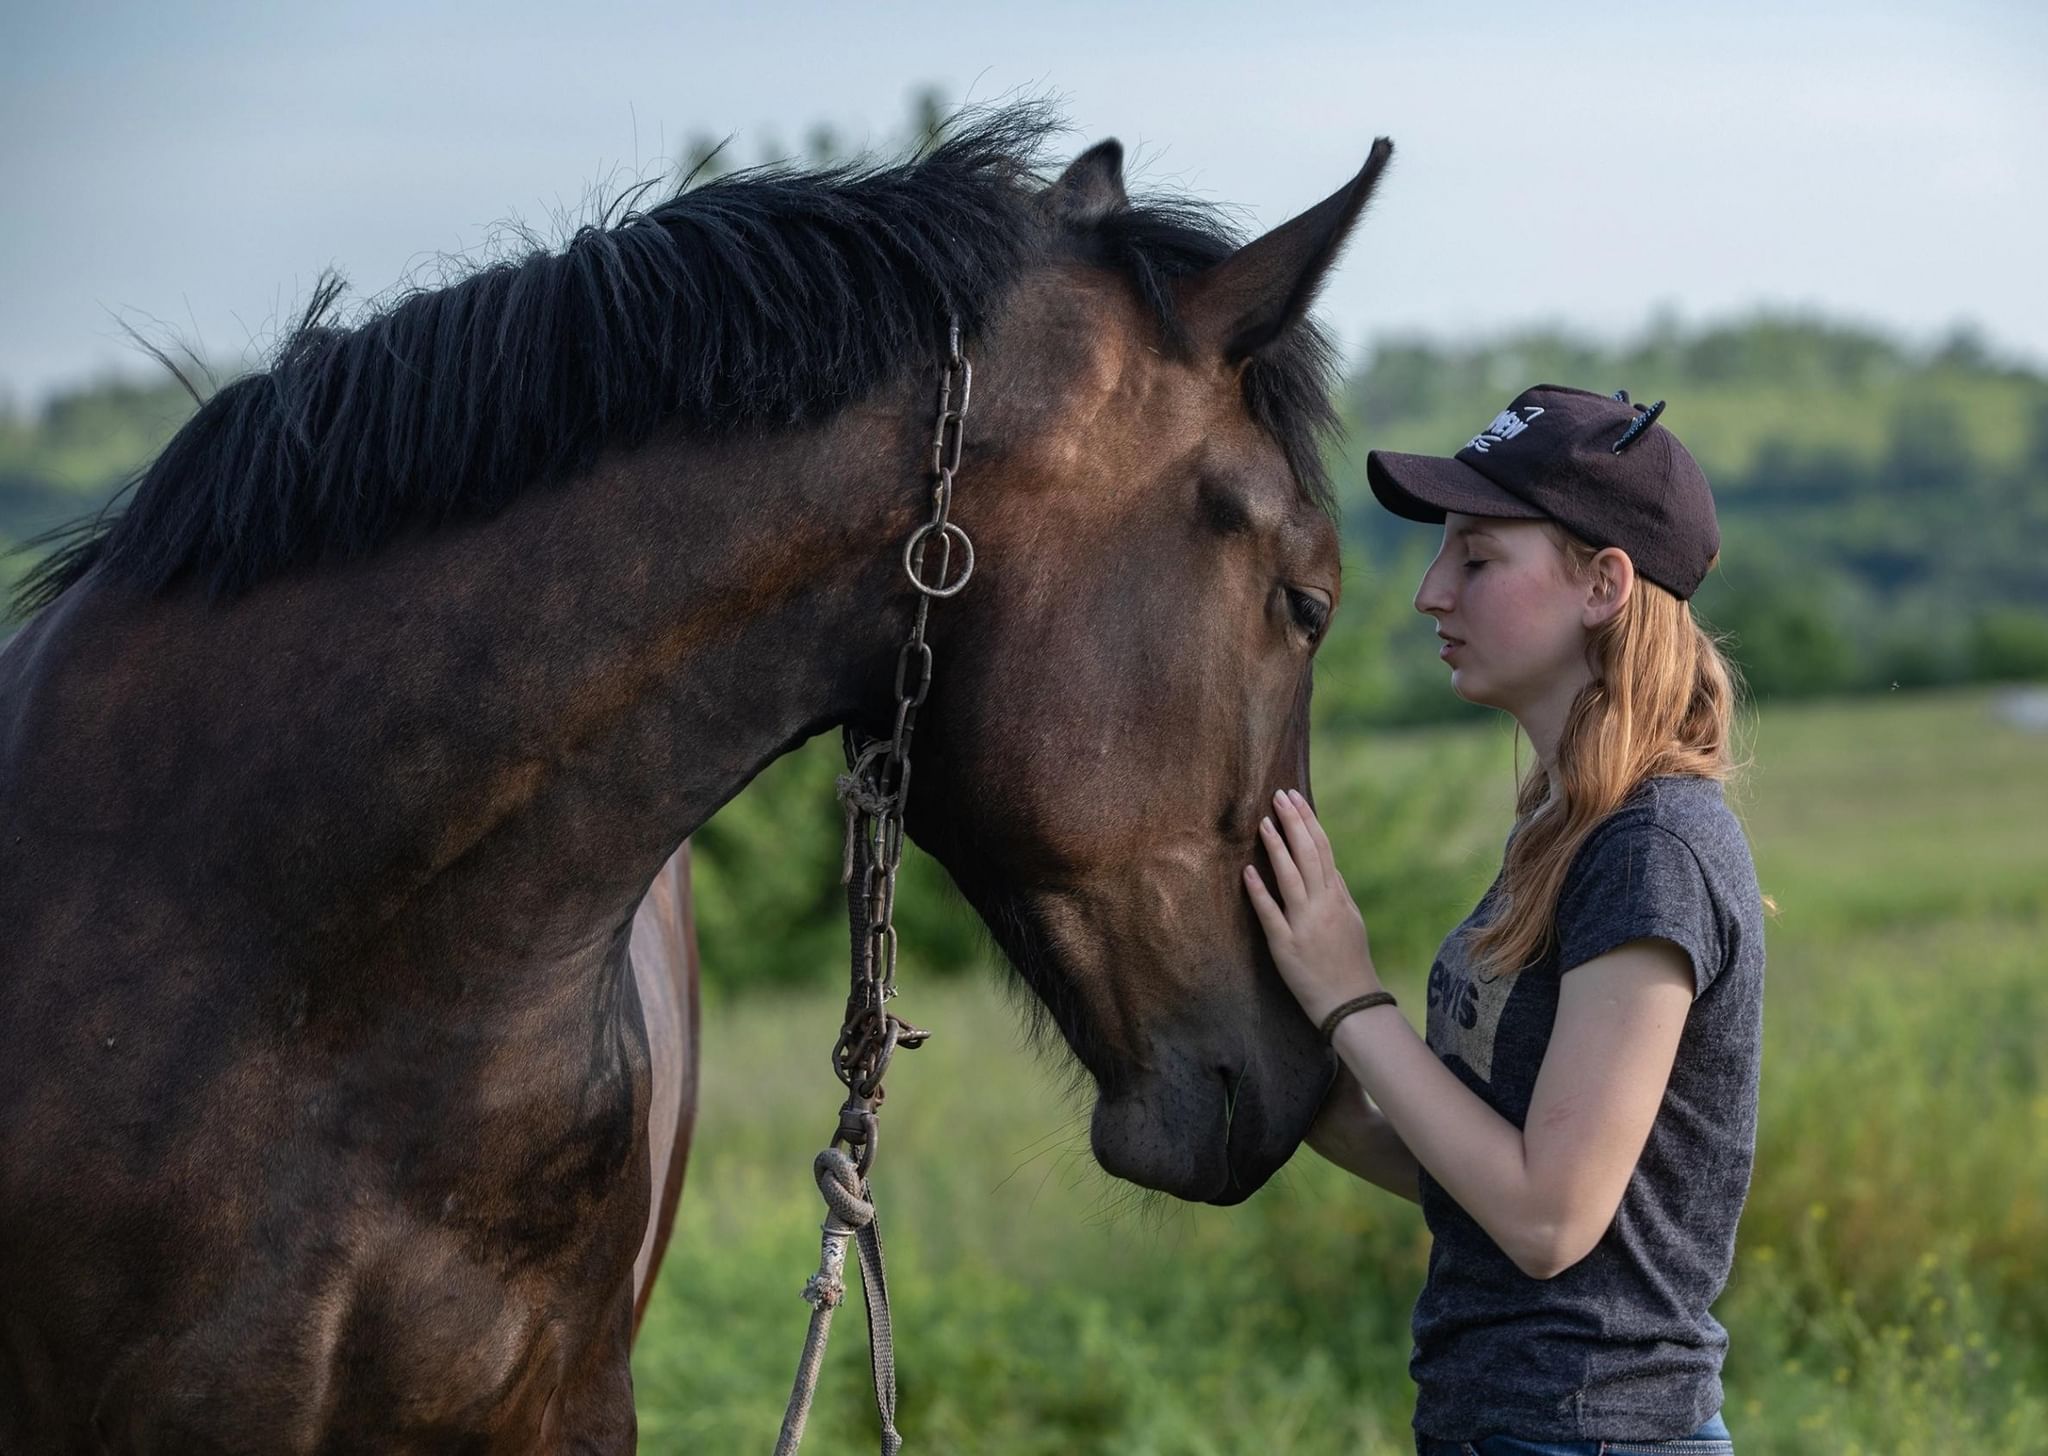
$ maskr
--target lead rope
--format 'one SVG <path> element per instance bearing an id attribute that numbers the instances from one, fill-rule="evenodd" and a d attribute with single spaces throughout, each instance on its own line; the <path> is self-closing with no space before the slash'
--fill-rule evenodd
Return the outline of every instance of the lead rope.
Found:
<path id="1" fill-rule="evenodd" d="M 924 635 L 931 600 L 957 595 L 974 572 L 974 550 L 967 533 L 948 519 L 971 393 L 972 369 L 963 354 L 957 315 L 950 319 L 930 462 L 932 515 L 913 532 L 903 548 L 904 569 L 918 597 L 912 628 L 899 652 L 894 681 L 897 709 L 892 736 L 869 740 L 849 726 L 842 731 L 848 771 L 837 780 L 846 826 L 841 879 L 847 890 L 851 944 L 850 990 L 843 1023 L 832 1053 L 833 1071 L 848 1091 L 835 1133 L 812 1167 L 826 1208 L 819 1267 L 802 1292 L 813 1311 L 774 1456 L 796 1456 L 812 1403 L 833 1314 L 845 1295 L 844 1270 L 848 1238 L 857 1242 L 883 1456 L 896 1456 L 903 1442 L 895 1427 L 896 1386 L 893 1339 L 879 1226 L 868 1178 L 876 1152 L 883 1077 L 896 1050 L 919 1047 L 930 1034 L 884 1009 L 896 993 L 897 936 L 893 912 L 911 770 L 910 744 L 917 713 L 931 684 L 932 655 Z M 926 552 L 935 537 L 939 545 L 936 585 L 924 578 Z M 956 542 L 964 557 L 957 580 L 948 580 Z"/>

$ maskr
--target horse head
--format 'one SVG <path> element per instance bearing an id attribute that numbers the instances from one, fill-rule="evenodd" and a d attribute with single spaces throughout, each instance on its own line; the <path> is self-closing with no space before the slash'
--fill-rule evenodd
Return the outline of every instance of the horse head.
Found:
<path id="1" fill-rule="evenodd" d="M 1093 1153 L 1110 1174 L 1188 1199 L 1227 1204 L 1245 1199 L 1291 1156 L 1334 1076 L 1335 1062 L 1277 975 L 1241 885 L 1241 867 L 1258 858 L 1257 827 L 1277 788 L 1308 788 L 1308 714 L 1313 656 L 1340 598 L 1340 545 L 1318 452 L 1329 418 L 1327 344 L 1305 314 L 1392 152 L 1383 138 L 1356 177 L 1319 205 L 1240 248 L 1127 198 L 1115 141 L 1087 150 L 1039 198 L 1047 243 L 977 338 L 972 411 L 955 515 L 973 534 L 979 563 L 972 587 L 931 615 L 938 670 L 922 716 L 908 824 L 979 912 L 1094 1084 Z"/>

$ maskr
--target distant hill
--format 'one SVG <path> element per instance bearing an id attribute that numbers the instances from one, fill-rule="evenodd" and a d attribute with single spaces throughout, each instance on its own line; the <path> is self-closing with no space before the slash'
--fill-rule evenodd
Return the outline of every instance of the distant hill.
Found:
<path id="1" fill-rule="evenodd" d="M 40 411 L 27 415 L 0 411 L 0 553 L 8 553 L 35 536 L 102 504 L 171 437 L 195 407 L 189 394 L 173 380 L 140 382 L 117 378 L 90 383 L 54 396 Z M 30 562 L 20 555 L 0 554 L 0 592 L 11 586 Z"/>

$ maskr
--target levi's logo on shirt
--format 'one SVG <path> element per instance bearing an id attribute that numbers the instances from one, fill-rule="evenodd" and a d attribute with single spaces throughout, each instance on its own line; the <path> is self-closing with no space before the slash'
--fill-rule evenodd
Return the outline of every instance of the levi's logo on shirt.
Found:
<path id="1" fill-rule="evenodd" d="M 1495 444 L 1512 439 L 1525 431 L 1533 421 L 1545 413 L 1545 408 L 1525 405 L 1519 413 L 1512 408 L 1501 411 L 1487 427 L 1468 442 L 1466 448 L 1487 454 Z"/>
<path id="2" fill-rule="evenodd" d="M 1456 1055 L 1480 1080 L 1491 1085 L 1497 1027 L 1515 981 L 1511 976 L 1475 974 L 1466 963 L 1459 936 L 1446 948 L 1451 964 L 1441 955 L 1434 961 L 1427 985 L 1427 1019 L 1425 1041 L 1439 1056 Z"/>

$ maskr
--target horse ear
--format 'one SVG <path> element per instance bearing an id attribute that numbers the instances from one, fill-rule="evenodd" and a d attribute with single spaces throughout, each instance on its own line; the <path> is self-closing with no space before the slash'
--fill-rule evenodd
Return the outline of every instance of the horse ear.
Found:
<path id="1" fill-rule="evenodd" d="M 1302 319 L 1367 202 L 1393 151 L 1390 139 L 1375 139 L 1363 168 L 1348 184 L 1314 207 L 1242 247 L 1227 258 L 1177 284 L 1176 293 L 1181 320 L 1197 348 L 1222 356 L 1228 364 L 1239 364 L 1275 342 Z"/>
<path id="2" fill-rule="evenodd" d="M 1077 157 L 1043 195 L 1043 205 L 1054 220 L 1079 227 L 1092 226 L 1129 203 L 1122 176 L 1123 148 L 1114 138 L 1101 141 Z"/>

